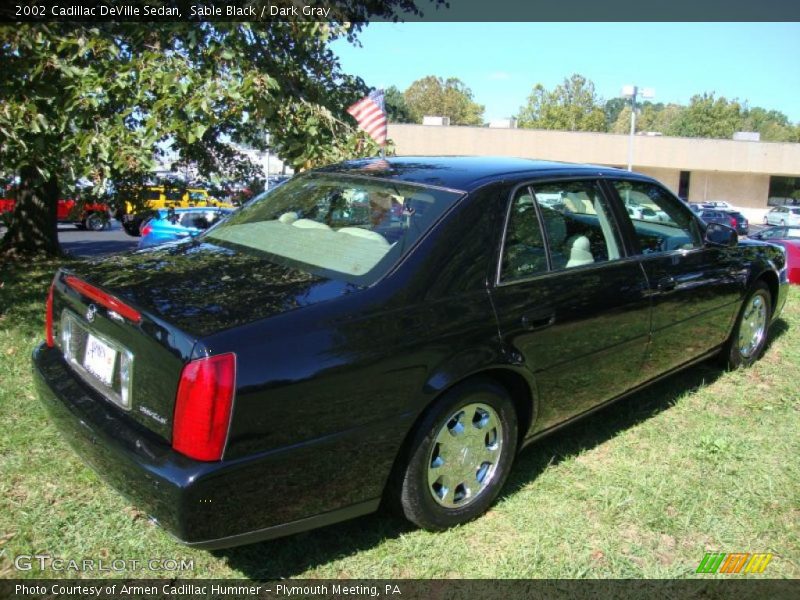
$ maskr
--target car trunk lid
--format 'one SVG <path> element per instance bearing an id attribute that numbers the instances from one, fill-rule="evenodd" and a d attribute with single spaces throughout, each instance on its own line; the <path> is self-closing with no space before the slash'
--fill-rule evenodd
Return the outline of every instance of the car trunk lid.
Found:
<path id="1" fill-rule="evenodd" d="M 88 385 L 139 423 L 171 442 L 175 406 L 182 370 L 189 361 L 206 355 L 205 345 L 196 343 L 207 335 L 342 294 L 344 284 L 295 269 L 278 265 L 264 258 L 208 244 L 184 243 L 168 247 L 116 256 L 85 264 L 73 270 L 61 269 L 55 279 L 53 301 L 53 326 L 55 343 L 74 372 Z"/>

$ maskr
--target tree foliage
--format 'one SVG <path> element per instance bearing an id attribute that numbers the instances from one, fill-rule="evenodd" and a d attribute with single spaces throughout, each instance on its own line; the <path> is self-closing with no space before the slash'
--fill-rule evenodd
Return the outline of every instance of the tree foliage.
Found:
<path id="1" fill-rule="evenodd" d="M 458 78 L 444 78 L 433 76 L 427 76 L 412 83 L 404 93 L 404 98 L 413 122 L 421 123 L 424 116 L 449 116 L 451 125 L 483 125 L 483 118 L 484 106 L 473 102 L 473 92 Z"/>
<path id="2" fill-rule="evenodd" d="M 359 130 L 344 109 L 369 90 L 361 79 L 344 74 L 328 43 L 342 36 L 353 41 L 361 25 L 343 20 L 330 22 L 216 23 L 164 22 L 141 24 L 123 22 L 6 24 L 0 26 L 0 60 L 4 66 L 0 98 L 0 175 L 21 175 L 21 188 L 12 225 L 1 244 L 20 253 L 57 251 L 54 217 L 34 218 L 85 177 L 96 184 L 109 180 L 134 180 L 150 171 L 159 157 L 175 151 L 181 161 L 195 163 L 200 173 L 213 181 L 223 177 L 245 179 L 252 176 L 252 166 L 233 144 L 265 149 L 267 130 L 279 155 L 295 168 L 306 168 L 347 158 L 377 154 L 379 148 Z M 416 11 L 412 0 L 383 0 L 351 7 L 364 20 L 375 14 L 389 18 L 399 10 Z"/>
<path id="3" fill-rule="evenodd" d="M 685 107 L 675 104 L 669 104 L 645 102 L 641 106 L 637 106 L 636 132 L 659 132 L 665 135 L 675 135 L 675 123 Z M 616 121 L 609 130 L 613 133 L 629 133 L 631 113 L 630 101 L 620 112 Z"/>
<path id="4" fill-rule="evenodd" d="M 409 108 L 406 103 L 403 93 L 395 86 L 391 86 L 385 90 L 384 101 L 387 115 L 389 122 L 398 123 L 412 123 L 414 122 Z"/>
<path id="5" fill-rule="evenodd" d="M 520 108 L 518 123 L 520 128 L 530 128 L 575 131 L 606 131 L 606 117 L 595 91 L 594 83 L 579 74 L 574 74 L 549 92 L 540 82 L 535 85 L 526 105 Z"/>
<path id="6" fill-rule="evenodd" d="M 673 124 L 673 129 L 669 134 L 685 137 L 718 138 L 731 139 L 734 132 L 740 130 L 741 120 L 741 105 L 736 101 L 729 101 L 723 97 L 716 98 L 713 92 L 692 96 L 690 103 L 680 114 Z"/>

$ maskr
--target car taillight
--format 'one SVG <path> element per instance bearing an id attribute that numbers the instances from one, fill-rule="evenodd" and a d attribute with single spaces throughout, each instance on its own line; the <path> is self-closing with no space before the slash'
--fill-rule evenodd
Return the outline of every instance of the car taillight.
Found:
<path id="1" fill-rule="evenodd" d="M 53 323 L 53 307 L 54 287 L 55 283 L 53 282 L 50 287 L 49 290 L 46 303 L 45 332 L 46 345 L 51 348 L 54 346 Z"/>
<path id="2" fill-rule="evenodd" d="M 204 461 L 215 461 L 221 459 L 227 436 L 231 416 L 235 383 L 236 358 L 233 352 L 192 361 L 183 368 L 177 393 L 173 424 L 172 446 L 174 450 L 194 459 Z"/>
<path id="3" fill-rule="evenodd" d="M 730 223 L 731 227 L 736 228 L 737 226 L 737 221 L 735 217 L 730 217 Z"/>
<path id="4" fill-rule="evenodd" d="M 141 236 L 145 236 L 149 235 L 152 230 L 152 226 L 148 223 L 143 226 L 142 226 L 140 230 L 140 234 Z"/>
<path id="5" fill-rule="evenodd" d="M 105 292 L 94 286 L 74 276 L 67 276 L 66 281 L 67 285 L 86 297 L 125 318 L 135 323 L 141 322 L 141 314 L 135 309 L 114 296 Z"/>

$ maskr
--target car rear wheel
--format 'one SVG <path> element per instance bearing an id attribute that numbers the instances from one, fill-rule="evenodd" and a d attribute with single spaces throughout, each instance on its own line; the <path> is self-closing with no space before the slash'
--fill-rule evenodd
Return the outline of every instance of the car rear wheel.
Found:
<path id="1" fill-rule="evenodd" d="M 732 369 L 750 366 L 760 357 L 766 345 L 771 314 L 771 294 L 765 282 L 758 282 L 748 296 L 741 309 L 734 329 L 726 347 L 727 366 Z"/>
<path id="2" fill-rule="evenodd" d="M 515 408 L 505 389 L 488 379 L 475 379 L 456 386 L 442 397 L 421 422 L 410 445 L 410 452 L 397 484 L 400 508 L 406 518 L 421 527 L 430 530 L 441 530 L 473 519 L 485 512 L 495 499 L 507 477 L 515 455 L 517 446 L 517 420 Z"/>

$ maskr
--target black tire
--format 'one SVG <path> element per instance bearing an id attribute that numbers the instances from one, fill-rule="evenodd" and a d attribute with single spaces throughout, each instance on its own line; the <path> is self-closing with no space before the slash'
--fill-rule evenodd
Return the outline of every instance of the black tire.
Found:
<path id="1" fill-rule="evenodd" d="M 99 231 L 105 228 L 105 220 L 101 214 L 97 213 L 90 213 L 86 218 L 84 222 L 87 230 L 94 231 Z"/>
<path id="2" fill-rule="evenodd" d="M 405 461 L 396 473 L 392 489 L 401 512 L 408 520 L 425 529 L 441 530 L 472 520 L 486 511 L 496 498 L 506 480 L 515 456 L 517 447 L 517 414 L 507 391 L 501 386 L 490 380 L 477 378 L 457 385 L 441 397 L 423 418 L 413 435 Z M 433 480 L 434 466 L 438 462 L 436 469 L 447 467 L 448 479 L 452 481 L 468 478 L 449 488 Z M 458 457 L 449 461 L 444 461 L 445 443 L 448 451 Z M 451 434 L 460 428 L 462 438 Z M 474 479 L 469 474 L 474 469 Z M 493 462 L 481 460 L 493 458 Z M 467 485 L 475 486 L 470 491 Z"/>
<path id="3" fill-rule="evenodd" d="M 750 366 L 761 356 L 767 343 L 772 310 L 771 292 L 765 282 L 759 281 L 751 290 L 741 308 L 734 328 L 723 352 L 723 356 L 727 369 L 733 369 Z"/>
<path id="4" fill-rule="evenodd" d="M 123 221 L 122 223 L 124 231 L 130 236 L 135 237 L 140 237 L 139 228 L 140 223 L 135 221 L 130 221 Z"/>

